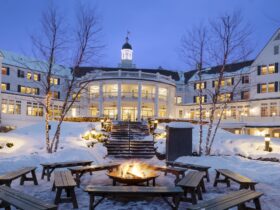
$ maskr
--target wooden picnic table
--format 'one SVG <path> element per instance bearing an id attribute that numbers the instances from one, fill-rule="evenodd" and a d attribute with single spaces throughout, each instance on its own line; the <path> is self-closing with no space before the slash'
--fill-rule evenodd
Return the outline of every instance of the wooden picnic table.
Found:
<path id="1" fill-rule="evenodd" d="M 74 188 L 77 186 L 77 185 L 70 171 L 58 171 L 54 173 L 54 181 L 52 191 L 56 190 L 56 195 L 54 203 L 57 205 L 57 204 L 61 203 L 65 203 L 72 202 L 73 206 L 73 208 L 78 208 L 78 205 Z M 65 190 L 66 194 L 67 197 L 61 197 L 62 193 L 62 190 Z"/>
<path id="2" fill-rule="evenodd" d="M 73 161 L 61 162 L 47 163 L 43 163 L 41 164 L 43 168 L 42 173 L 41 179 L 44 179 L 45 174 L 47 176 L 47 180 L 50 181 L 50 178 L 53 171 L 57 168 L 64 168 L 78 166 L 83 166 L 92 165 L 90 164 L 94 161 L 84 160 L 82 161 Z"/>
<path id="3" fill-rule="evenodd" d="M 47 203 L 46 202 L 32 196 L 31 196 L 19 191 L 6 186 L 0 186 L 0 200 L 2 200 L 2 203 L 0 203 L 0 208 L 5 208 L 5 210 L 10 210 L 12 205 L 18 209 L 27 210 L 56 210 L 57 206 L 53 204 Z"/>
<path id="4" fill-rule="evenodd" d="M 21 185 L 23 185 L 25 181 L 33 181 L 35 185 L 38 185 L 38 183 L 35 171 L 36 169 L 36 167 L 26 167 L 19 169 L 5 174 L 0 176 L 0 185 L 6 184 L 5 185 L 10 187 L 13 180 L 17 179 L 17 178 L 21 177 L 20 184 Z M 31 173 L 31 177 L 27 177 L 26 175 L 28 174 Z"/>
<path id="5" fill-rule="evenodd" d="M 238 207 L 239 210 L 261 210 L 261 205 L 259 199 L 259 198 L 264 194 L 259 192 L 243 189 L 243 190 L 232 192 L 228 194 L 220 196 L 210 200 L 201 202 L 201 203 L 187 207 L 187 210 L 200 210 L 204 209 L 205 210 L 221 210 L 230 209 L 234 207 Z M 254 201 L 255 208 L 246 206 L 246 203 L 250 201 Z"/>
<path id="6" fill-rule="evenodd" d="M 91 174 L 92 172 L 105 170 L 109 170 L 109 171 L 119 166 L 121 164 L 117 163 L 114 163 L 110 164 L 106 164 L 94 165 L 78 167 L 74 167 L 68 168 L 75 177 L 75 179 L 79 188 L 80 184 L 80 180 L 82 176 L 86 173 L 90 173 Z"/>
<path id="7" fill-rule="evenodd" d="M 166 161 L 166 165 L 169 166 L 174 166 L 184 168 L 200 171 L 204 172 L 205 174 L 204 179 L 205 177 L 208 183 L 210 180 L 209 174 L 208 170 L 212 167 L 208 166 L 193 164 L 185 163 L 170 161 Z"/>
<path id="8" fill-rule="evenodd" d="M 150 165 L 154 170 L 164 172 L 165 174 L 170 173 L 176 176 L 176 178 L 174 182 L 175 182 L 175 184 L 181 179 L 185 176 L 185 172 L 188 170 L 185 168 L 176 167 L 162 166 L 154 165 Z"/>
<path id="9" fill-rule="evenodd" d="M 84 191 L 88 193 L 90 197 L 89 206 L 89 210 L 92 210 L 97 206 L 107 197 L 113 196 L 122 197 L 139 197 L 145 199 L 143 198 L 150 197 L 160 197 L 173 209 L 178 209 L 179 203 L 180 203 L 180 199 L 183 194 L 183 190 L 179 187 L 154 187 L 132 186 L 91 186 L 91 185 L 86 187 Z M 96 203 L 95 200 L 95 196 L 101 196 L 101 200 L 100 198 Z M 173 198 L 172 199 L 173 203 L 171 202 L 167 199 L 169 197 Z"/>
<path id="10" fill-rule="evenodd" d="M 240 189 L 246 189 L 250 188 L 251 190 L 255 190 L 255 184 L 256 186 L 257 182 L 253 181 L 249 178 L 239 174 L 227 169 L 216 169 L 216 175 L 214 185 L 214 187 L 216 187 L 218 183 L 226 183 L 228 188 L 229 186 L 230 188 L 230 180 L 231 180 L 238 183 L 240 185 Z M 224 179 L 220 179 L 220 175 L 224 175 Z"/>
<path id="11" fill-rule="evenodd" d="M 202 197 L 202 192 L 205 192 L 205 187 L 203 179 L 204 175 L 204 173 L 199 171 L 189 171 L 191 172 L 187 173 L 185 177 L 177 183 L 177 186 L 183 187 L 185 196 L 183 197 L 182 198 L 183 201 L 192 202 L 192 204 L 196 204 L 197 202 L 196 194 L 199 200 L 200 200 L 204 199 Z M 191 196 L 189 199 L 188 194 L 192 195 Z"/>

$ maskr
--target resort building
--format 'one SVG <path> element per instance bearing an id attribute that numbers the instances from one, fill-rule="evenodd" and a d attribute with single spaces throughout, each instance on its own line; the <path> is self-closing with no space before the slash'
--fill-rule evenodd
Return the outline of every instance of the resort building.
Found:
<path id="1" fill-rule="evenodd" d="M 173 71 L 160 68 L 156 69 L 145 69 L 137 68 L 133 61 L 133 49 L 127 37 L 121 51 L 121 61 L 117 67 L 80 67 L 77 74 L 82 83 L 86 83 L 87 89 L 81 95 L 69 113 L 69 117 L 111 118 L 117 120 L 124 120 L 139 121 L 147 119 L 172 119 L 196 121 L 199 119 L 199 90 L 202 89 L 203 95 L 202 99 L 203 107 L 202 113 L 203 119 L 207 123 L 211 109 L 211 101 L 212 95 L 217 85 L 219 67 L 214 67 L 203 69 L 200 81 L 197 70 L 189 71 Z M 278 70 L 278 64 L 280 60 L 279 48 L 280 44 L 280 30 L 278 30 L 254 60 L 246 61 L 227 65 L 222 83 L 221 94 L 219 95 L 220 109 L 215 112 L 217 121 L 222 116 L 221 127 L 235 133 L 245 133 L 253 135 L 262 135 L 269 134 L 273 137 L 280 138 L 280 74 Z M 0 77 L 1 84 L 0 101 L 2 109 L 0 118 L 3 125 L 15 125 L 21 121 L 43 120 L 44 109 L 41 103 L 44 97 L 41 79 L 45 77 L 44 62 L 0 50 L 0 66 L 2 70 Z M 72 69 L 58 65 L 54 68 L 60 69 L 58 75 L 52 75 L 52 116 L 53 120 L 60 113 L 62 101 L 65 96 L 65 85 Z"/>

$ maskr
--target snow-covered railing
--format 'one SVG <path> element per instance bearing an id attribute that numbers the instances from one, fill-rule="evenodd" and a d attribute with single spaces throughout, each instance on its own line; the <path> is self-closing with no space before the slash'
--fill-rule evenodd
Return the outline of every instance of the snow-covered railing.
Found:
<path id="1" fill-rule="evenodd" d="M 94 77 L 94 79 L 124 79 L 122 78 L 137 79 L 150 80 L 159 81 L 173 85 L 175 85 L 175 80 L 173 80 L 171 76 L 161 75 L 163 74 L 157 73 L 150 73 L 146 72 L 138 71 L 135 70 L 135 72 L 131 71 L 127 71 L 119 70 L 117 71 L 101 71 L 95 72 Z M 91 75 L 88 74 L 84 77 L 89 77 L 86 79 L 90 79 Z"/>

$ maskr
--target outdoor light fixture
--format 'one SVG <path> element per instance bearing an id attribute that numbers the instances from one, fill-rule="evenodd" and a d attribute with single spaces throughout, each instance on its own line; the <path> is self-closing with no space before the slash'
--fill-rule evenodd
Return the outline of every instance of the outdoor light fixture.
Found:
<path id="1" fill-rule="evenodd" d="M 104 126 L 104 119 L 102 119 L 100 120 L 101 124 L 101 128 L 105 127 Z"/>
<path id="2" fill-rule="evenodd" d="M 264 139 L 265 141 L 265 147 L 264 151 L 272 152 L 270 151 L 272 151 L 272 148 L 270 146 L 270 139 L 271 141 L 270 136 L 269 134 L 266 134 Z"/>
<path id="3" fill-rule="evenodd" d="M 158 120 L 155 120 L 154 123 L 154 129 L 156 129 L 157 128 Z"/>

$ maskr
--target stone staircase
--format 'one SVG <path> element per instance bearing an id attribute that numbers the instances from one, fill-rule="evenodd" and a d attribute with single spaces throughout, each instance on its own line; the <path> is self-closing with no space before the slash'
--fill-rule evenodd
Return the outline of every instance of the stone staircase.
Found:
<path id="1" fill-rule="evenodd" d="M 147 141 L 143 139 L 149 135 L 149 131 L 148 126 L 139 122 L 118 122 L 113 124 L 111 134 L 109 139 L 105 145 L 107 147 L 109 156 L 113 156 L 119 158 L 152 158 L 155 154 L 154 148 L 153 141 Z"/>

